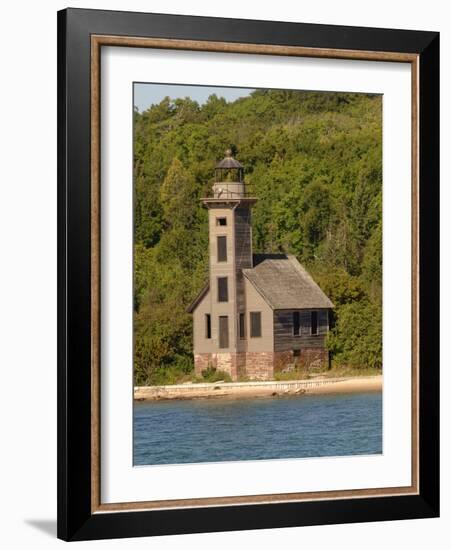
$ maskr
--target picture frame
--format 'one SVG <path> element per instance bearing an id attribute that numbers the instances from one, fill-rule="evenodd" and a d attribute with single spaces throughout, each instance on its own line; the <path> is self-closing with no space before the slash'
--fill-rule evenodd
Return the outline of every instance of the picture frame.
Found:
<path id="1" fill-rule="evenodd" d="M 438 213 L 439 189 L 439 33 L 431 32 L 337 26 L 77 9 L 67 9 L 58 13 L 58 537 L 65 540 L 78 540 L 285 527 L 294 526 L 437 517 L 439 512 L 439 298 L 438 270 L 439 260 Z M 100 51 L 106 46 L 300 57 L 409 63 L 412 70 L 412 266 L 412 486 L 340 491 L 223 497 L 219 499 L 182 499 L 171 502 L 102 504 L 100 496 L 100 218 L 101 214 L 100 173 Z"/>

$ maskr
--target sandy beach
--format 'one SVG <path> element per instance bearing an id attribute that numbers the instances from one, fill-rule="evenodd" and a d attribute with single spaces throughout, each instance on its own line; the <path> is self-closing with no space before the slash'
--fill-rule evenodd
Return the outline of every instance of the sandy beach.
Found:
<path id="1" fill-rule="evenodd" d="M 341 378 L 317 378 L 305 380 L 248 382 L 227 383 L 223 382 L 158 386 L 138 386 L 134 388 L 134 399 L 138 401 L 151 400 L 192 399 L 271 397 L 277 397 L 291 395 L 372 392 L 382 392 L 382 375 L 374 376 L 351 377 Z"/>

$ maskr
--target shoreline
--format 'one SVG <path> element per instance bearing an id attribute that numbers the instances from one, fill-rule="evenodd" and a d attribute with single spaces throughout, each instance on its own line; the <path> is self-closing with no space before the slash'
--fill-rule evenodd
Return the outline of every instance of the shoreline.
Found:
<path id="1" fill-rule="evenodd" d="M 373 376 L 365 376 L 334 378 L 320 378 L 305 380 L 275 381 L 231 382 L 199 383 L 157 386 L 134 386 L 134 401 L 184 400 L 197 399 L 274 397 L 301 395 L 343 393 L 376 392 L 382 392 L 382 374 Z"/>

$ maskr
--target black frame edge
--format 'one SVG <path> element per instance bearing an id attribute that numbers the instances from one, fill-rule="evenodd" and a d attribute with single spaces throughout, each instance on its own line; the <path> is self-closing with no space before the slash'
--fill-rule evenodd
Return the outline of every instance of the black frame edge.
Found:
<path id="1" fill-rule="evenodd" d="M 432 31 L 320 24 L 200 16 L 77 8 L 67 8 L 66 11 L 74 27 L 89 29 L 91 34 L 111 34 L 122 36 L 173 38 L 195 40 L 248 43 L 253 44 L 295 45 L 315 48 L 350 49 L 387 52 L 420 53 L 426 49 L 437 33 Z"/>
<path id="2" fill-rule="evenodd" d="M 58 35 L 58 262 L 58 471 L 58 506 L 57 535 L 64 540 L 71 540 L 75 533 L 91 518 L 91 422 L 90 311 L 91 307 L 90 284 L 91 271 L 90 222 L 90 53 L 89 30 L 77 20 L 72 9 L 59 11 L 57 15 Z"/>
<path id="3" fill-rule="evenodd" d="M 440 463 L 439 424 L 439 402 L 440 398 L 439 385 L 440 372 L 439 343 L 439 331 L 433 327 L 438 327 L 440 319 L 439 284 L 439 172 L 440 152 L 439 148 L 440 132 L 440 92 L 439 87 L 440 37 L 438 32 L 420 56 L 419 153 L 419 190 L 420 212 L 419 234 L 420 250 L 419 298 L 420 308 L 420 366 L 423 372 L 420 371 L 420 493 L 438 517 L 439 513 L 439 473 Z M 427 368 L 428 376 L 423 375 Z"/>
<path id="4" fill-rule="evenodd" d="M 314 501 L 306 503 L 280 503 L 237 506 L 217 507 L 148 511 L 133 511 L 95 514 L 79 528 L 70 540 L 75 541 L 111 538 L 129 538 L 136 537 L 235 531 L 322 525 L 431 518 L 438 516 L 435 511 L 421 496 L 401 496 L 358 499 L 348 499 L 333 501 Z"/>
<path id="5" fill-rule="evenodd" d="M 66 146 L 66 92 L 65 69 L 66 47 L 65 41 L 66 33 L 66 11 L 58 12 L 57 21 L 57 154 L 58 161 L 57 174 L 58 183 L 57 194 L 57 226 L 58 230 L 57 241 L 58 266 L 57 283 L 57 307 L 58 323 L 57 330 L 58 352 L 57 392 L 58 402 L 57 427 L 58 449 L 57 474 L 57 537 L 67 541 L 67 493 L 66 472 L 68 467 L 67 460 L 66 443 L 68 435 L 65 424 L 66 410 L 65 392 L 66 384 L 66 365 L 65 361 L 66 347 L 66 336 L 65 332 L 66 312 L 65 287 L 66 273 L 66 238 L 66 199 L 65 184 L 66 162 L 65 158 Z"/>

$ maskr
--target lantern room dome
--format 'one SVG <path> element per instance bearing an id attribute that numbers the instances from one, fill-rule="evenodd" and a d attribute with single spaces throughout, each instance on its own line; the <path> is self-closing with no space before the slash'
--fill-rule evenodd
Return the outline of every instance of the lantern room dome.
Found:
<path id="1" fill-rule="evenodd" d="M 244 168 L 242 164 L 235 159 L 233 158 L 231 149 L 227 149 L 225 152 L 226 157 L 216 164 L 216 169 L 232 169 L 243 170 Z"/>

